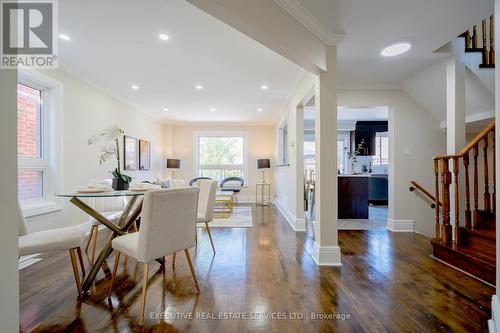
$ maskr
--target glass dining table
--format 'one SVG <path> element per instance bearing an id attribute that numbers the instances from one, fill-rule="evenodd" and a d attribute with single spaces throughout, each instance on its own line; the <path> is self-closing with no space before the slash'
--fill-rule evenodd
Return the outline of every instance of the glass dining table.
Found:
<path id="1" fill-rule="evenodd" d="M 82 290 L 85 294 L 88 294 L 101 266 L 113 251 L 111 244 L 113 239 L 118 236 L 125 235 L 131 226 L 138 218 L 142 210 L 142 202 L 145 191 L 136 191 L 126 190 L 124 191 L 80 192 L 74 192 L 59 194 L 57 197 L 70 198 L 70 202 L 87 214 L 92 217 L 111 230 L 112 234 L 107 241 L 90 271 L 83 281 Z M 129 197 L 130 199 L 117 222 L 113 222 L 107 218 L 83 201 L 84 199 L 93 198 L 97 199 L 102 198 L 111 198 L 113 197 Z"/>

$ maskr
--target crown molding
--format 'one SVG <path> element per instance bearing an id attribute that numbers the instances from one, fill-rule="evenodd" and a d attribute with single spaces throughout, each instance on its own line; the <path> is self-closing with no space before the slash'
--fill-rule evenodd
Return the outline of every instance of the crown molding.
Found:
<path id="1" fill-rule="evenodd" d="M 345 34 L 340 34 L 330 31 L 322 24 L 305 8 L 296 0 L 274 0 L 276 4 L 277 4 L 286 11 L 299 22 L 307 29 L 323 42 L 328 45 L 338 45 L 345 38 Z"/>

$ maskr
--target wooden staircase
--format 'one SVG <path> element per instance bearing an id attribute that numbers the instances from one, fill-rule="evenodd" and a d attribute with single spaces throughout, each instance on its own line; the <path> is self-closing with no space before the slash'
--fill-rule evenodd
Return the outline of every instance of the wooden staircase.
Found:
<path id="1" fill-rule="evenodd" d="M 482 45 L 478 44 L 478 29 L 476 25 L 472 27 L 472 35 L 470 29 L 458 36 L 465 39 L 465 53 L 475 53 L 477 52 L 482 54 L 482 62 L 479 66 L 479 68 L 495 68 L 495 61 L 494 38 L 494 17 L 492 14 L 489 19 L 489 28 L 486 19 L 483 20 L 481 25 Z"/>
<path id="2" fill-rule="evenodd" d="M 462 150 L 456 155 L 438 156 L 434 158 L 435 192 L 434 197 L 415 182 L 411 182 L 410 191 L 419 190 L 434 202 L 432 206 L 435 210 L 435 238 L 431 240 L 434 257 L 448 264 L 475 276 L 491 284 L 496 284 L 496 223 L 495 152 L 494 148 L 495 140 L 495 122 L 492 122 Z M 453 194 L 452 199 L 450 192 L 451 186 Z M 482 190 L 480 195 L 480 186 Z"/>

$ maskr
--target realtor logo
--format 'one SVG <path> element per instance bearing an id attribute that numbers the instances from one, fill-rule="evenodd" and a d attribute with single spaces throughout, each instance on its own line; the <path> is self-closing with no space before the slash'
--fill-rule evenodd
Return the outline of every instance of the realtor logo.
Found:
<path id="1" fill-rule="evenodd" d="M 57 68 L 57 0 L 21 0 L 17 1 L 7 0 L 1 0 L 1 55 L 0 68 L 40 68 L 49 69 Z"/>

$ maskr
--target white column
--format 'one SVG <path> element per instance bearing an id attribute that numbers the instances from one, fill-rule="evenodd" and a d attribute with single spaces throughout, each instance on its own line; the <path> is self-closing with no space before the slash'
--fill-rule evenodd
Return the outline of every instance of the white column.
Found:
<path id="1" fill-rule="evenodd" d="M 0 186 L 2 190 L 0 194 L 0 210 L 2 214 L 2 231 L 0 235 L 0 266 L 2 270 L 0 277 L 0 306 L 2 310 L 0 314 L 1 332 L 17 332 L 19 328 L 19 288 L 18 265 L 18 231 L 17 168 L 17 114 L 16 91 L 17 71 L 12 69 L 0 69 L 0 99 L 1 103 L 0 116 L 0 151 L 2 158 L 2 171 L 0 175 Z"/>
<path id="2" fill-rule="evenodd" d="M 492 319 L 488 323 L 490 333 L 498 332 L 500 333 L 500 303 L 496 294 L 495 296 L 494 294 L 492 301 Z M 500 103 L 498 99 L 500 96 L 500 74 L 498 68 L 495 71 L 495 118 L 496 120 L 500 119 Z M 496 283 L 497 289 L 496 293 L 498 295 L 498 289 L 500 286 L 500 232 L 496 232 Z M 500 45 L 500 24 L 495 24 L 495 45 Z M 495 18 L 499 17 L 500 13 L 500 0 L 495 0 Z M 495 152 L 497 157 L 500 156 L 500 151 L 499 144 L 495 144 Z M 497 51 L 495 55 L 495 63 L 500 64 L 500 56 Z M 500 163 L 496 162 L 496 174 L 500 176 Z M 500 207 L 500 196 L 496 195 L 496 207 Z M 500 177 L 496 177 L 496 188 L 499 189 L 500 183 Z M 497 138 L 498 134 L 496 131 L 495 137 Z M 499 220 L 497 217 L 496 221 L 497 225 Z"/>
<path id="3" fill-rule="evenodd" d="M 457 57 L 464 51 L 460 49 L 460 45 L 463 50 L 463 44 L 458 43 L 456 39 L 453 44 L 455 50 L 453 55 L 447 59 L 446 76 L 446 94 L 447 120 L 446 136 L 447 134 L 447 154 L 454 154 L 460 151 L 466 145 L 465 130 L 465 64 Z M 450 209 L 451 225 L 455 228 L 455 191 L 453 184 L 450 187 Z M 459 176 L 459 193 L 465 193 L 465 184 L 463 176 Z M 464 208 L 465 202 L 465 196 L 460 194 L 459 206 Z M 449 170 L 453 173 L 453 160 L 449 160 Z"/>
<path id="4" fill-rule="evenodd" d="M 338 247 L 337 194 L 337 99 L 336 73 L 337 51 L 336 46 L 327 46 L 327 72 L 320 73 L 317 79 L 315 96 L 316 116 L 315 126 L 316 148 L 316 163 L 315 167 L 316 181 L 315 240 L 312 256 L 319 265 L 341 265 L 341 259 L 340 248 Z"/>
<path id="5" fill-rule="evenodd" d="M 454 54 L 447 59 L 446 84 L 446 98 L 447 116 L 446 120 L 447 128 L 447 154 L 454 154 L 462 149 L 466 145 L 465 134 L 465 64 L 458 59 Z"/>
<path id="6" fill-rule="evenodd" d="M 296 133 L 296 147 L 295 151 L 296 171 L 296 181 L 297 185 L 296 198 L 296 214 L 295 231 L 305 231 L 304 204 L 304 194 L 303 190 L 304 182 L 304 109 L 302 105 L 296 107 L 295 127 Z"/>

